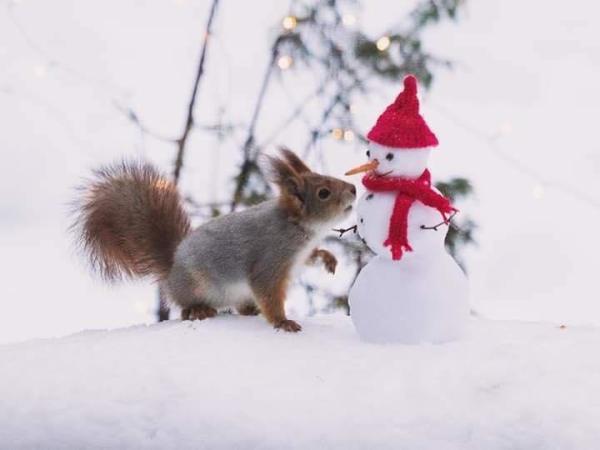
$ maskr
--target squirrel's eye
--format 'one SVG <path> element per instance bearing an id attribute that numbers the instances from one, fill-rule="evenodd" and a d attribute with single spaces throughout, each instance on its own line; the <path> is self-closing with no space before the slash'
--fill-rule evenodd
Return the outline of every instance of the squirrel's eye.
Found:
<path id="1" fill-rule="evenodd" d="M 331 191 L 329 189 L 325 188 L 321 188 L 318 192 L 317 194 L 320 199 L 323 200 L 327 199 L 331 195 Z"/>
<path id="2" fill-rule="evenodd" d="M 368 149 L 366 152 L 366 155 L 369 159 L 370 155 L 370 151 Z"/>
<path id="3" fill-rule="evenodd" d="M 394 157 L 395 156 L 391 153 L 388 153 L 386 156 L 386 160 L 391 161 Z"/>

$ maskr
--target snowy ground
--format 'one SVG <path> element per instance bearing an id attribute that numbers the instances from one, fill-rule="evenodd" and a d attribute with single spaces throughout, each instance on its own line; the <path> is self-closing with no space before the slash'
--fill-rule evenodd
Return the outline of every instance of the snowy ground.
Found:
<path id="1" fill-rule="evenodd" d="M 572 327 L 562 329 L 552 324 L 473 320 L 468 340 L 440 346 L 375 346 L 360 342 L 346 317 L 315 318 L 303 321 L 304 332 L 297 335 L 278 333 L 266 326 L 261 319 L 226 316 L 199 323 L 174 322 L 109 331 L 88 331 L 64 338 L 0 346 L 0 449 L 85 449 L 89 448 L 200 449 L 308 449 L 353 448 L 376 449 L 593 449 L 600 439 L 600 360 L 596 357 L 600 343 L 600 329 Z"/>
<path id="2" fill-rule="evenodd" d="M 206 0 L 119 0 L 99 1 L 61 0 L 0 0 L 0 160 L 4 169 L 0 182 L 0 300 L 0 343 L 62 335 L 88 328 L 111 328 L 154 320 L 155 290 L 148 285 L 125 285 L 117 291 L 94 282 L 82 268 L 81 259 L 69 254 L 67 205 L 73 198 L 72 188 L 94 167 L 125 157 L 144 156 L 170 173 L 176 146 L 144 135 L 115 105 L 132 107 L 150 130 L 171 138 L 181 133 L 210 2 Z M 486 317 L 600 325 L 596 251 L 600 246 L 600 233 L 594 232 L 600 220 L 600 149 L 596 132 L 600 108 L 600 28 L 598 24 L 600 2 L 577 0 L 569 2 L 503 1 L 467 1 L 458 23 L 434 27 L 426 37 L 426 51 L 454 61 L 454 70 L 437 70 L 433 90 L 422 98 L 423 113 L 442 144 L 431 159 L 435 179 L 466 175 L 476 185 L 477 201 L 459 206 L 462 214 L 472 216 L 478 222 L 477 245 L 465 255 L 470 277 L 473 306 Z M 241 162 L 240 149 L 270 53 L 274 30 L 289 11 L 289 0 L 221 1 L 197 105 L 196 118 L 201 125 L 215 124 L 224 110 L 226 120 L 243 126 L 224 143 L 199 130 L 191 135 L 181 188 L 199 202 L 227 201 L 231 192 L 233 173 Z M 293 69 L 273 81 L 257 132 L 259 142 L 265 141 L 280 125 L 292 105 L 298 104 L 312 87 Z M 335 177 L 364 161 L 364 145 L 324 137 L 318 142 L 324 161 L 313 152 L 309 164 Z M 415 1 L 369 0 L 353 12 L 371 38 L 394 26 Z M 400 88 L 394 82 L 369 95 L 353 98 L 358 126 L 365 133 Z M 302 150 L 307 139 L 304 120 L 300 120 L 275 139 L 269 151 L 280 144 Z M 317 284 L 328 289 L 328 275 Z M 321 114 L 306 112 L 311 121 Z M 331 279 L 335 284 L 344 270 Z"/>

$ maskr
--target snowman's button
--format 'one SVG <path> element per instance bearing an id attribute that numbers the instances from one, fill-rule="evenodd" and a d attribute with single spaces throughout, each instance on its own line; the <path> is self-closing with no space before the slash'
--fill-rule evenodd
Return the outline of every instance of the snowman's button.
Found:
<path id="1" fill-rule="evenodd" d="M 373 198 L 374 195 L 375 194 L 371 193 L 367 195 L 366 200 L 369 200 Z"/>
<path id="2" fill-rule="evenodd" d="M 364 219 L 362 218 L 358 219 L 360 220 L 360 223 L 364 223 Z"/>

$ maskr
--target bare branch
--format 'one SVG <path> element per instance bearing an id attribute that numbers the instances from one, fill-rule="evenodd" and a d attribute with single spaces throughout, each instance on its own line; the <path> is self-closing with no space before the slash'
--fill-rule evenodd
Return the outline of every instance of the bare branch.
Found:
<path id="1" fill-rule="evenodd" d="M 178 140 L 174 138 L 168 137 L 155 132 L 149 129 L 141 120 L 136 112 L 129 106 L 125 106 L 121 104 L 115 99 L 113 102 L 114 107 L 119 111 L 129 120 L 137 126 L 142 134 L 150 136 L 155 139 L 164 142 L 173 144 L 178 142 Z"/>
<path id="2" fill-rule="evenodd" d="M 188 107 L 187 116 L 184 129 L 182 135 L 177 141 L 178 149 L 174 167 L 173 178 L 175 185 L 179 180 L 183 164 L 183 160 L 187 139 L 194 122 L 194 118 L 193 113 L 197 95 L 200 80 L 204 72 L 204 65 L 211 33 L 213 21 L 219 0 L 213 0 L 206 26 L 204 35 L 204 39 L 197 71 L 190 100 Z"/>
<path id="3" fill-rule="evenodd" d="M 252 149 L 255 143 L 255 130 L 257 122 L 261 112 L 267 90 L 279 51 L 279 47 L 281 40 L 281 36 L 279 36 L 272 45 L 271 54 L 267 68 L 265 72 L 259 92 L 248 127 L 247 136 L 242 147 L 243 156 L 243 160 L 237 180 L 230 209 L 233 211 L 241 201 L 242 193 L 247 182 L 251 171 L 254 166 L 254 160 L 255 155 L 252 155 Z"/>
<path id="4" fill-rule="evenodd" d="M 194 124 L 194 118 L 193 114 L 200 80 L 204 72 L 204 67 L 210 34 L 211 34 L 212 26 L 219 0 L 213 0 L 206 25 L 204 35 L 200 58 L 190 100 L 188 105 L 187 116 L 184 129 L 180 138 L 175 141 L 177 145 L 177 153 L 174 165 L 173 178 L 174 183 L 177 184 L 180 178 L 181 170 L 183 166 L 183 159 L 188 136 Z M 157 313 L 158 321 L 168 320 L 170 312 L 170 310 L 163 291 L 159 289 L 159 305 Z M 129 116 L 130 120 L 134 121 L 144 133 L 145 129 L 133 111 L 129 110 Z"/>
<path id="5" fill-rule="evenodd" d="M 306 108 L 311 101 L 321 95 L 324 91 L 327 85 L 329 80 L 325 79 L 318 87 L 318 88 L 305 97 L 302 102 L 299 103 L 290 114 L 272 134 L 264 140 L 260 146 L 262 148 L 264 148 L 270 144 L 278 137 L 280 133 L 299 117 Z"/>

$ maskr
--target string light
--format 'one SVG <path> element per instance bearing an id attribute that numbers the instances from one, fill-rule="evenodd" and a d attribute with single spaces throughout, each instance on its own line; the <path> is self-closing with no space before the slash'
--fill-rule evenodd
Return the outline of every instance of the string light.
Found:
<path id="1" fill-rule="evenodd" d="M 282 19 L 282 26 L 285 30 L 290 31 L 296 28 L 297 24 L 297 18 L 294 16 L 287 16 Z"/>
<path id="2" fill-rule="evenodd" d="M 543 198 L 545 193 L 544 186 L 541 184 L 537 184 L 533 187 L 532 194 L 532 195 L 535 200 L 539 200 Z"/>
<path id="3" fill-rule="evenodd" d="M 511 123 L 507 121 L 500 123 L 500 124 L 496 130 L 494 134 L 493 134 L 488 138 L 492 140 L 492 141 L 503 137 L 508 136 L 513 133 L 513 127 Z"/>
<path id="4" fill-rule="evenodd" d="M 384 51 L 388 49 L 391 43 L 389 36 L 381 36 L 376 42 L 376 46 L 379 51 Z"/>
<path id="5" fill-rule="evenodd" d="M 355 134 L 353 130 L 336 127 L 331 130 L 331 134 L 334 140 L 344 140 L 350 142 L 354 140 L 355 138 Z"/>
<path id="6" fill-rule="evenodd" d="M 502 136 L 506 136 L 511 134 L 513 130 L 513 125 L 509 122 L 505 122 L 500 125 L 500 126 L 498 130 L 498 134 Z"/>
<path id="7" fill-rule="evenodd" d="M 175 190 L 175 187 L 172 182 L 166 179 L 162 178 L 157 180 L 154 184 L 155 187 L 159 190 L 164 190 L 162 191 L 169 190 Z"/>
<path id="8" fill-rule="evenodd" d="M 357 20 L 356 18 L 357 17 L 352 14 L 344 14 L 342 17 L 342 21 L 343 25 L 347 27 L 351 27 L 355 25 Z"/>
<path id="9" fill-rule="evenodd" d="M 358 110 L 358 105 L 357 107 L 356 103 L 351 103 L 349 106 L 349 110 L 352 114 L 356 114 Z"/>
<path id="10" fill-rule="evenodd" d="M 293 63 L 293 59 L 291 56 L 287 55 L 283 55 L 278 59 L 277 63 L 278 67 L 282 70 L 286 70 L 290 68 L 291 67 Z"/>
<path id="11" fill-rule="evenodd" d="M 34 66 L 33 71 L 35 76 L 39 78 L 43 78 L 45 77 L 47 73 L 47 69 L 45 65 L 41 64 L 37 64 L 39 65 Z"/>
<path id="12" fill-rule="evenodd" d="M 344 130 L 340 128 L 336 128 L 332 129 L 332 137 L 337 140 L 340 140 L 344 138 Z"/>
<path id="13" fill-rule="evenodd" d="M 497 134 L 490 135 L 458 117 L 448 110 L 440 105 L 435 105 L 435 109 L 446 117 L 459 127 L 483 142 L 488 150 L 503 162 L 527 177 L 533 178 L 538 184 L 533 187 L 532 192 L 533 197 L 539 199 L 546 195 L 546 190 L 551 188 L 585 203 L 600 211 L 600 200 L 586 192 L 581 190 L 562 180 L 558 179 L 545 179 L 542 173 L 530 167 L 504 151 L 498 145 L 497 140 Z M 543 185 L 540 180 L 544 180 Z"/>
<path id="14" fill-rule="evenodd" d="M 136 313 L 141 314 L 146 314 L 150 311 L 149 310 L 148 304 L 140 300 L 134 302 L 133 307 Z"/>

